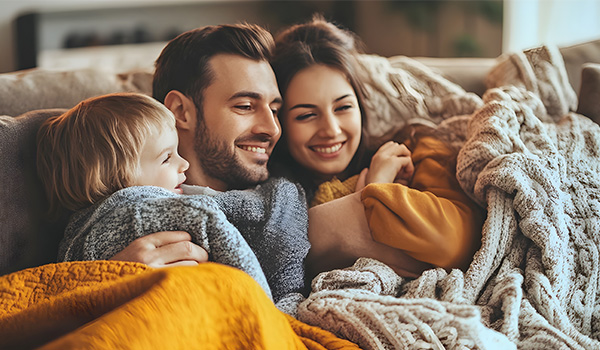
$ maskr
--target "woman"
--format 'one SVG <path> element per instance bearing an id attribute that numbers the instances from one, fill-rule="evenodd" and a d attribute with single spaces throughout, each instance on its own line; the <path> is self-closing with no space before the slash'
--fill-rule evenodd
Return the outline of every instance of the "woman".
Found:
<path id="1" fill-rule="evenodd" d="M 357 38 L 350 32 L 342 29 L 316 16 L 311 22 L 291 27 L 277 37 L 273 66 L 284 101 L 279 117 L 284 132 L 273 156 L 273 171 L 276 175 L 279 169 L 291 169 L 288 174 L 303 185 L 315 206 L 309 212 L 309 237 L 312 247 L 306 262 L 313 274 L 329 269 L 349 266 L 357 257 L 366 256 L 381 260 L 403 275 L 413 276 L 430 266 L 466 269 L 479 245 L 484 212 L 464 194 L 455 177 L 456 152 L 437 138 L 433 129 L 411 126 L 400 131 L 393 140 L 384 144 L 373 155 L 364 148 L 362 99 L 365 94 L 357 75 Z"/>

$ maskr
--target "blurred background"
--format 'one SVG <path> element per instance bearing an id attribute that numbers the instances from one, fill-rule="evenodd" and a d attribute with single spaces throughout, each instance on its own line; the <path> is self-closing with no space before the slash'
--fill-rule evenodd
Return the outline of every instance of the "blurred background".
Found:
<path id="1" fill-rule="evenodd" d="M 397 55 L 439 57 L 496 57 L 504 52 L 515 51 L 543 44 L 569 45 L 600 38 L 600 1 L 596 0 L 326 0 L 317 1 L 197 0 L 4 0 L 0 0 L 0 73 L 35 67 L 56 68 L 75 68 L 88 66 L 126 69 L 151 67 L 153 60 L 167 41 L 183 31 L 208 24 L 233 23 L 244 21 L 260 24 L 275 34 L 286 26 L 304 21 L 317 12 L 358 34 L 364 42 L 367 52 L 387 56 Z"/>

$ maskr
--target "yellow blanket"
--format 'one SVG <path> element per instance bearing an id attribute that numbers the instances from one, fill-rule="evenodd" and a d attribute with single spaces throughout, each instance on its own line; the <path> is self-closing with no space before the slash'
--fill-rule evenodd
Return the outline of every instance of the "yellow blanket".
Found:
<path id="1" fill-rule="evenodd" d="M 192 267 L 176 267 L 164 269 L 153 269 L 143 264 L 113 261 L 94 261 L 51 264 L 24 270 L 0 277 L 0 348 L 83 349 L 321 349 L 359 349 L 356 345 L 321 329 L 304 324 L 279 311 L 255 281 L 243 272 L 220 264 L 207 263 Z"/>

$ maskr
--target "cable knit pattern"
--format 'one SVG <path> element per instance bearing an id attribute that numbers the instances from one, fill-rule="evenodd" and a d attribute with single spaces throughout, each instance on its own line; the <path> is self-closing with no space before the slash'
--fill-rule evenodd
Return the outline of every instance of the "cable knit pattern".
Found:
<path id="1" fill-rule="evenodd" d="M 458 85 L 451 82 L 421 63 L 409 57 L 399 56 L 389 59 L 374 55 L 361 55 L 359 59 L 361 79 L 364 83 L 367 97 L 364 101 L 364 108 L 367 119 L 365 128 L 370 138 L 371 146 L 381 143 L 381 138 L 409 123 L 415 122 L 432 125 L 438 124 L 442 121 L 454 116 L 470 114 L 483 104 L 480 97 L 473 93 L 467 92 Z"/>
<path id="2" fill-rule="evenodd" d="M 458 176 L 461 182 L 477 201 L 488 205 L 488 218 L 483 233 L 483 246 L 471 267 L 466 279 L 472 293 L 466 297 L 473 301 L 483 288 L 479 303 L 499 303 L 506 317 L 497 325 L 522 348 L 541 348 L 540 342 L 557 349 L 565 345 L 571 348 L 596 349 L 600 347 L 600 198 L 600 127 L 587 118 L 573 113 L 565 115 L 558 123 L 543 122 L 537 116 L 544 116 L 543 106 L 534 94 L 512 87 L 490 90 L 484 95 L 485 107 L 473 115 L 469 127 L 471 136 L 459 156 Z M 497 275 L 484 285 L 491 272 Z"/>
<path id="3" fill-rule="evenodd" d="M 323 273 L 313 280 L 313 292 L 298 308 L 299 319 L 332 331 L 355 342 L 364 349 L 600 349 L 600 127 L 588 118 L 572 112 L 572 89 L 562 83 L 567 81 L 562 60 L 558 59 L 551 48 L 540 48 L 518 56 L 519 69 L 529 74 L 515 74 L 515 63 L 500 62 L 490 75 L 491 86 L 501 86 L 487 91 L 483 98 L 483 105 L 469 117 L 461 116 L 445 120 L 439 127 L 455 135 L 449 138 L 452 144 L 462 146 L 457 159 L 457 177 L 466 193 L 487 208 L 488 215 L 482 230 L 482 244 L 466 272 L 437 269 L 425 271 L 419 278 L 410 281 L 394 276 L 392 270 L 375 261 L 360 259 L 351 268 Z"/>

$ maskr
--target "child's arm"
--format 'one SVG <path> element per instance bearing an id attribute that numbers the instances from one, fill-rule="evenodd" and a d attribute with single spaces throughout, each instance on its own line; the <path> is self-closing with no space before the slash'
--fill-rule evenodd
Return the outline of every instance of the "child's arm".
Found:
<path id="1" fill-rule="evenodd" d="M 114 256 L 109 260 L 117 260 L 143 263 L 156 268 L 194 265 L 208 261 L 208 254 L 206 250 L 193 242 L 190 234 L 183 231 L 163 231 L 149 234 L 135 240 Z"/>
<path id="2" fill-rule="evenodd" d="M 393 141 L 389 141 L 380 147 L 373 157 L 369 168 L 363 170 L 360 174 L 356 187 L 356 191 L 359 191 L 367 185 L 373 183 L 400 183 L 406 185 L 408 184 L 414 172 L 414 166 L 411 157 L 411 151 L 404 145 Z"/>

